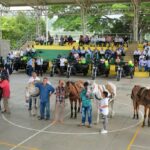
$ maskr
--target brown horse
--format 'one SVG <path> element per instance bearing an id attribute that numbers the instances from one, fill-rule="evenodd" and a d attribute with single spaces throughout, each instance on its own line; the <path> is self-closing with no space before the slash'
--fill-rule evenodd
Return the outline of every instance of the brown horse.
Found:
<path id="1" fill-rule="evenodd" d="M 133 99 L 133 104 L 134 112 L 133 119 L 135 119 L 135 116 L 138 120 L 139 118 L 139 112 L 138 114 L 139 110 L 139 105 L 137 101 L 139 101 L 138 97 L 137 96 L 138 93 L 141 88 L 141 86 L 137 85 L 135 85 L 132 90 L 131 97 L 132 101 Z"/>
<path id="2" fill-rule="evenodd" d="M 75 115 L 74 113 L 74 118 L 77 118 L 77 103 L 79 104 L 78 107 L 78 112 L 80 112 L 81 103 L 80 94 L 80 93 L 83 87 L 83 81 L 78 81 L 74 82 L 68 81 L 66 82 L 65 91 L 65 95 L 66 99 L 68 96 L 70 101 L 71 107 L 71 118 L 73 118 L 73 108 L 74 106 Z"/>
<path id="3" fill-rule="evenodd" d="M 134 119 L 136 115 L 138 120 L 139 116 L 138 114 L 139 106 L 139 105 L 143 105 L 144 107 L 144 115 L 143 126 L 142 124 L 143 128 L 145 125 L 145 121 L 147 116 L 147 112 L 149 109 L 148 120 L 148 126 L 150 126 L 150 89 L 147 89 L 147 88 L 136 85 L 135 85 L 133 89 L 132 90 L 131 98 L 133 99 L 134 113 L 133 119 Z"/>

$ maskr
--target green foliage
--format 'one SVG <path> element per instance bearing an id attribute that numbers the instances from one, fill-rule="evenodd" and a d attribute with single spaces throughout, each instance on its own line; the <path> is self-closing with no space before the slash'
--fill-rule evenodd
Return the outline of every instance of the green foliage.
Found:
<path id="1" fill-rule="evenodd" d="M 88 11 L 88 21 L 87 25 L 88 27 L 88 31 L 92 32 L 101 33 L 103 30 L 103 33 L 132 33 L 133 31 L 133 26 L 132 28 L 134 17 L 134 12 L 133 8 L 132 3 L 121 3 L 111 4 L 105 3 L 103 4 L 93 4 Z M 58 15 L 58 19 L 53 25 L 55 29 L 60 28 L 62 28 L 67 31 L 74 31 L 82 29 L 81 27 L 80 10 L 79 6 L 73 5 L 54 5 L 56 6 L 51 6 L 49 9 L 50 14 L 56 14 Z M 150 16 L 148 15 L 144 15 L 145 13 L 150 14 L 150 4 L 149 2 L 147 3 L 141 3 L 140 10 L 141 8 L 140 14 L 141 12 L 139 19 L 139 27 L 142 28 L 144 33 L 145 33 L 150 30 L 148 26 L 150 23 Z M 113 14 L 120 14 L 120 12 L 123 16 L 119 19 L 112 19 L 106 16 L 106 15 Z M 67 15 L 70 14 L 72 15 Z"/>
<path id="2" fill-rule="evenodd" d="M 36 22 L 35 18 L 31 17 L 33 16 L 28 16 L 26 15 L 22 12 L 21 12 L 15 17 L 1 17 L 2 31 L 3 39 L 7 39 L 11 41 L 11 47 L 16 48 L 18 46 L 17 43 L 20 39 L 22 39 L 26 34 L 29 38 L 33 35 L 35 35 L 36 29 Z M 40 22 L 42 30 L 42 34 L 45 30 L 45 24 L 43 20 L 40 21 Z"/>

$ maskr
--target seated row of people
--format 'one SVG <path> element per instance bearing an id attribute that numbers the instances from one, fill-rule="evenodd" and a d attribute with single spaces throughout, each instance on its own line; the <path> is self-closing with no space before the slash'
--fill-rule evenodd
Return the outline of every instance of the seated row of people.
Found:
<path id="1" fill-rule="evenodd" d="M 123 47 L 120 47 L 115 50 L 117 51 L 114 51 L 109 48 L 108 48 L 105 50 L 102 48 L 99 50 L 96 46 L 93 51 L 89 46 L 87 50 L 86 51 L 85 47 L 80 48 L 80 47 L 77 48 L 77 50 L 74 46 L 71 51 L 71 52 L 74 56 L 76 58 L 80 56 L 83 56 L 90 55 L 90 58 L 93 59 L 95 57 L 102 58 L 100 57 L 105 57 L 106 59 L 117 58 L 117 56 L 121 57 L 125 55 L 125 51 Z"/>

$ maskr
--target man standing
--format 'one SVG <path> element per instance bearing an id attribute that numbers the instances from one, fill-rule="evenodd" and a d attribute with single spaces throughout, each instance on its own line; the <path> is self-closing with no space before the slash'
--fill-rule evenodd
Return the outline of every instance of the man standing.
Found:
<path id="1" fill-rule="evenodd" d="M 44 76 L 43 81 L 42 83 L 36 83 L 35 86 L 39 88 L 40 94 L 40 116 L 39 120 L 41 120 L 45 118 L 47 120 L 51 119 L 50 118 L 50 98 L 51 94 L 53 94 L 55 90 L 54 89 L 51 85 L 48 84 L 48 79 L 49 78 L 45 77 Z M 45 110 L 46 112 L 46 117 L 45 114 Z"/>
<path id="2" fill-rule="evenodd" d="M 42 67 L 43 65 L 43 59 L 40 57 L 38 57 L 36 61 L 37 65 L 37 73 L 38 77 L 40 74 L 42 77 L 43 71 Z"/>

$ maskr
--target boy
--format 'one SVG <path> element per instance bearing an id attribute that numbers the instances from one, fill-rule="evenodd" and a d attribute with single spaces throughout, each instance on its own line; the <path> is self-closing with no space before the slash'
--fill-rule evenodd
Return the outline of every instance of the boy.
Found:
<path id="1" fill-rule="evenodd" d="M 81 126 L 85 126 L 86 116 L 87 114 L 88 116 L 88 123 L 89 123 L 88 127 L 91 128 L 92 120 L 92 108 L 90 96 L 90 92 L 88 90 L 88 84 L 89 86 L 88 82 L 85 82 L 84 85 L 84 89 L 82 90 L 80 95 L 82 103 L 82 122 Z"/>
<path id="2" fill-rule="evenodd" d="M 108 93 L 105 91 L 103 93 L 103 97 L 104 97 L 101 101 L 100 99 L 100 104 L 99 109 L 100 107 L 100 112 L 102 113 L 103 117 L 103 129 L 101 131 L 102 134 L 104 134 L 108 133 L 107 128 L 108 118 L 107 118 L 109 111 L 108 105 L 109 103 Z"/>

